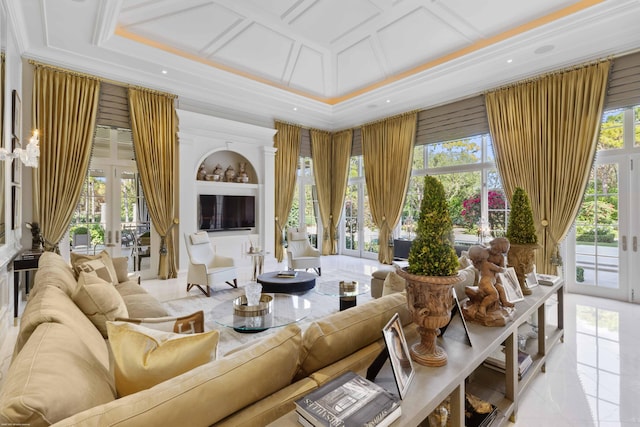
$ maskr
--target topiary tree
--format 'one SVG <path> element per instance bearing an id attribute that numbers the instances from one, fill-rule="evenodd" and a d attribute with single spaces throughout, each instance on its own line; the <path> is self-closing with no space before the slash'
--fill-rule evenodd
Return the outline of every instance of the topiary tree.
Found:
<path id="1" fill-rule="evenodd" d="M 509 240 L 511 244 L 537 244 L 538 240 L 535 228 L 531 206 L 527 193 L 520 187 L 516 187 L 514 194 L 512 198 L 511 207 L 506 236 Z"/>
<path id="2" fill-rule="evenodd" d="M 425 176 L 424 187 L 416 233 L 416 237 L 412 243 L 408 260 L 409 265 L 407 271 L 412 274 L 427 276 L 454 276 L 458 270 L 459 262 L 453 244 L 453 227 L 443 186 L 439 180 L 431 176 Z"/>

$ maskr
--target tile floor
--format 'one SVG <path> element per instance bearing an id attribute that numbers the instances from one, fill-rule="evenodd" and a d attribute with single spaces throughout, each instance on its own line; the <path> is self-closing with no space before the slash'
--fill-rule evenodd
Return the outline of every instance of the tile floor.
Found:
<path id="1" fill-rule="evenodd" d="M 587 426 L 611 427 L 616 426 L 640 426 L 640 319 L 640 307 L 633 304 L 567 293 L 565 300 L 565 341 L 554 347 L 547 361 L 546 372 L 536 376 L 523 396 L 514 425 L 519 427 L 560 426 L 582 427 Z M 381 266 L 377 261 L 341 256 L 329 256 L 322 259 L 323 270 L 344 272 L 346 278 L 351 271 L 369 275 Z M 148 280 L 142 282 L 142 286 L 163 301 L 187 296 L 185 281 L 186 273 L 181 273 L 178 278 L 164 281 Z M 9 363 L 17 328 L 12 328 L 0 351 L 0 360 L 4 366 Z M 284 269 L 285 265 L 268 256 L 265 260 L 265 271 Z M 239 278 L 241 283 L 251 280 L 251 267 L 240 267 Z M 198 293 L 197 288 L 188 293 L 194 295 Z"/>

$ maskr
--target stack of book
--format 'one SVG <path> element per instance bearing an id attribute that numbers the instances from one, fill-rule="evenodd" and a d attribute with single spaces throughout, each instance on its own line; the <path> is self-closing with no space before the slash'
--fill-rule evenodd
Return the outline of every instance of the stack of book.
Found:
<path id="1" fill-rule="evenodd" d="M 401 407 L 398 398 L 378 385 L 353 372 L 347 372 L 308 394 L 295 402 L 299 421 L 303 426 L 312 427 L 337 426 L 352 427 L 359 426 L 384 427 L 389 425 L 401 415 Z"/>
<path id="2" fill-rule="evenodd" d="M 294 270 L 283 270 L 285 271 L 280 271 L 277 273 L 277 277 L 284 278 L 294 278 L 297 276 L 297 272 Z"/>
<path id="3" fill-rule="evenodd" d="M 504 352 L 504 347 L 500 345 L 483 363 L 484 366 L 502 373 L 504 373 L 506 368 L 506 356 Z M 518 350 L 518 377 L 520 380 L 532 364 L 532 359 L 530 355 L 524 351 Z"/>
<path id="4" fill-rule="evenodd" d="M 536 274 L 537 279 L 539 284 L 543 285 L 552 286 L 560 282 L 561 278 L 560 277 L 555 275 L 541 274 Z"/>

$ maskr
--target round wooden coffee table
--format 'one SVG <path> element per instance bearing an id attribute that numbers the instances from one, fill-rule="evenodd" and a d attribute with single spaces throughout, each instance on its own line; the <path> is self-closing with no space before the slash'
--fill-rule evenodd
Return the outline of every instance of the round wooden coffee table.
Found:
<path id="1" fill-rule="evenodd" d="M 272 272 L 267 272 L 262 274 L 257 277 L 257 282 L 263 285 L 262 293 L 294 293 L 305 292 L 315 287 L 317 276 L 303 271 L 296 271 L 296 277 L 278 277 L 279 271 Z"/>

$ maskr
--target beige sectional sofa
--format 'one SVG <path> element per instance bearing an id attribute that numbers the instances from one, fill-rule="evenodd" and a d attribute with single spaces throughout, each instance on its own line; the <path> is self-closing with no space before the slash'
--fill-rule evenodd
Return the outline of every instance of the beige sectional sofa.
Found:
<path id="1" fill-rule="evenodd" d="M 0 424 L 75 426 L 156 426 L 160 425 L 219 426 L 263 426 L 294 409 L 294 401 L 329 380 L 349 370 L 364 372 L 384 347 L 381 329 L 397 311 L 404 325 L 411 322 L 404 293 L 392 294 L 313 322 L 302 331 L 298 325 L 290 325 L 252 344 L 230 351 L 225 355 L 147 389 L 122 397 L 117 397 L 113 363 L 109 343 L 72 300 L 79 286 L 71 266 L 58 255 L 46 253 L 42 256 L 31 296 L 23 314 L 13 360 L 0 394 Z M 123 282 L 116 285 L 126 304 L 130 317 L 151 317 L 164 315 L 162 306 L 134 282 Z M 410 339 L 416 335 L 412 326 L 404 329 Z"/>

